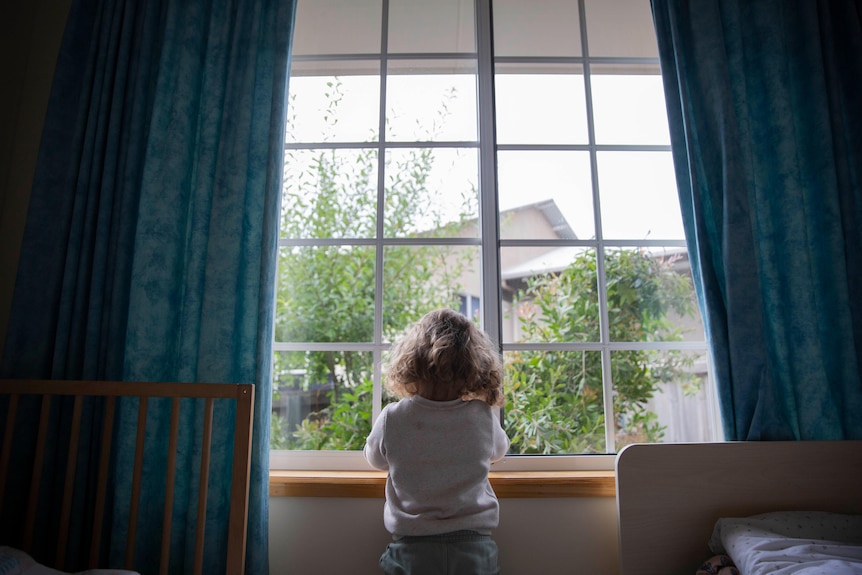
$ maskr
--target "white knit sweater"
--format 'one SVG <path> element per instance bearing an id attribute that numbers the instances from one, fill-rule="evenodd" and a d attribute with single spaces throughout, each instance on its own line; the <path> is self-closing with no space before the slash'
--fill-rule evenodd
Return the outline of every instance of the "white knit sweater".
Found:
<path id="1" fill-rule="evenodd" d="M 493 408 L 483 401 L 432 401 L 416 395 L 384 407 L 367 440 L 364 452 L 367 460 L 375 468 L 389 471 L 386 487 L 386 501 L 384 509 L 384 526 L 396 539 L 405 536 L 441 534 L 461 530 L 472 530 L 487 534 L 499 524 L 499 504 L 488 479 L 490 464 L 503 458 L 509 448 L 509 441 Z"/>

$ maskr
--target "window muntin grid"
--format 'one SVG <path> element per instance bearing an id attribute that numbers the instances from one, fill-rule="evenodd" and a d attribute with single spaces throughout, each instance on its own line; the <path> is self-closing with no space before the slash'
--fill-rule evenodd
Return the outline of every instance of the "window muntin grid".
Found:
<path id="1" fill-rule="evenodd" d="M 594 7 L 590 0 L 563 3 L 578 41 L 545 38 L 544 46 L 531 46 L 505 19 L 518 14 L 517 3 L 495 1 L 495 28 L 510 30 L 499 36 L 496 59 L 490 48 L 490 1 L 477 0 L 474 12 L 477 28 L 475 50 L 463 28 L 443 39 L 448 44 L 430 49 L 435 40 L 416 38 L 415 46 L 425 46 L 428 52 L 409 52 L 410 39 L 399 33 L 399 51 L 388 50 L 393 23 L 411 21 L 408 3 L 385 0 L 370 4 L 381 11 L 380 50 L 355 53 L 295 51 L 292 83 L 321 72 L 338 76 L 345 84 L 363 82 L 378 85 L 356 101 L 367 110 L 350 115 L 351 122 L 377 120 L 377 128 L 355 129 L 349 136 L 287 136 L 286 153 L 321 149 L 373 153 L 375 169 L 362 172 L 371 194 L 376 193 L 375 224 L 364 231 L 323 237 L 281 237 L 281 247 L 334 246 L 376 252 L 373 298 L 368 340 L 325 343 L 275 340 L 276 354 L 292 350 L 366 352 L 372 357 L 369 376 L 373 381 L 373 418 L 385 400 L 380 388 L 380 361 L 392 338 L 387 309 L 385 253 L 403 248 L 469 252 L 470 282 L 480 302 L 483 327 L 498 340 L 505 355 L 542 350 L 554 353 L 588 353 L 601 364 L 602 394 L 607 415 L 604 432 L 605 452 L 618 450 L 614 419 L 615 386 L 611 376 L 614 353 L 648 349 L 652 354 L 681 349 L 704 360 L 706 348 L 701 332 L 683 342 L 612 341 L 607 300 L 606 254 L 621 249 L 686 251 L 679 217 L 660 228 L 628 226 L 626 213 L 675 210 L 669 145 L 665 125 L 652 119 L 665 113 L 654 93 L 662 88 L 655 54 L 645 57 L 596 45 L 610 55 L 591 56 L 590 12 L 597 10 L 596 22 L 606 21 L 608 11 Z M 592 251 L 596 261 L 596 322 L 589 337 L 562 342 L 521 339 L 505 317 L 515 309 L 506 296 L 507 282 L 514 283 L 509 254 L 532 251 L 536 253 Z M 438 157 L 454 151 L 472 159 L 476 171 L 461 167 L 462 188 L 475 187 L 478 224 L 449 234 L 422 235 L 422 230 L 433 229 L 433 220 L 417 220 L 408 233 L 390 233 L 386 220 L 393 159 L 414 152 Z M 441 79 L 450 73 L 465 99 L 457 103 L 456 120 L 430 128 L 401 121 L 413 103 L 403 90 L 408 74 L 419 74 L 430 92 L 440 91 Z M 530 230 L 506 228 L 507 209 L 526 193 L 532 200 L 554 199 L 571 229 L 549 236 Z M 622 171 L 641 167 L 661 174 L 665 181 L 644 190 L 641 204 L 625 205 L 616 179 Z M 569 189 L 561 196 L 539 185 L 531 188 L 517 178 L 513 165 L 545 165 L 558 183 L 564 179 Z M 608 93 L 620 92 L 619 79 L 631 77 L 645 99 L 628 92 L 622 127 L 612 125 L 614 107 L 606 105 Z M 518 102 L 526 97 L 514 93 L 519 82 L 534 86 L 519 114 Z M 634 120 L 649 117 L 653 132 L 665 132 L 653 138 Z M 464 297 L 462 284 L 452 284 L 453 308 Z M 450 16 L 473 2 L 445 2 Z M 542 122 L 561 129 L 541 135 L 533 128 Z M 473 118 L 468 109 L 474 98 L 479 114 Z M 399 123 L 388 120 L 392 113 L 400 113 Z M 564 117 L 554 117 L 552 110 L 565 110 Z M 481 281 L 502 274 L 501 281 Z M 641 33 L 634 45 L 644 47 Z M 504 116 L 517 116 L 517 121 L 506 122 Z M 302 26 L 300 2 L 297 25 Z M 496 101 L 490 88 L 496 84 Z M 643 179 L 654 183 L 654 174 Z M 570 6 L 577 5 L 577 19 Z M 392 20 L 393 9 L 401 15 Z"/>

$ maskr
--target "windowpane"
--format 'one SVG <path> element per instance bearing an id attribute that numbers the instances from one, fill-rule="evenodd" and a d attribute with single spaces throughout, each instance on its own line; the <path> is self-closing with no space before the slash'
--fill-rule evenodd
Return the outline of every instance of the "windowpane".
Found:
<path id="1" fill-rule="evenodd" d="M 398 62 L 399 74 L 389 76 L 387 82 L 387 115 L 386 138 L 391 141 L 477 141 L 477 114 L 475 63 L 471 60 L 469 65 L 460 62 L 463 74 L 441 73 L 431 74 L 422 72 L 435 68 L 434 62 L 426 62 L 412 70 L 406 69 L 405 62 Z"/>
<path id="2" fill-rule="evenodd" d="M 367 342 L 373 340 L 375 251 L 373 247 L 359 246 L 319 246 L 315 247 L 282 247 L 279 251 L 275 330 L 275 342 Z"/>
<path id="3" fill-rule="evenodd" d="M 358 54 L 380 52 L 381 42 L 382 0 L 314 0 L 297 2 L 296 15 L 296 24 L 293 28 L 292 52 L 293 56 L 327 54 Z"/>
<path id="4" fill-rule="evenodd" d="M 473 0 L 435 0 L 431 2 L 424 0 L 389 0 L 389 51 L 393 53 L 428 53 L 475 52 L 475 9 Z"/>
<path id="5" fill-rule="evenodd" d="M 284 179 L 281 220 L 281 236 L 287 238 L 371 238 L 376 234 L 377 178 L 377 151 L 373 149 L 324 149 L 320 150 L 287 150 L 285 154 Z"/>
<path id="6" fill-rule="evenodd" d="M 504 426 L 511 442 L 510 454 L 562 454 L 607 453 L 602 378 L 601 353 L 593 351 L 578 351 L 562 352 L 541 350 L 508 352 L 504 354 L 507 402 L 504 413 Z"/>
<path id="7" fill-rule="evenodd" d="M 519 73 L 497 73 L 495 79 L 497 141 L 501 144 L 586 144 L 588 140 L 583 76 L 579 68 L 571 66 L 567 73 L 551 74 Z"/>
<path id="8" fill-rule="evenodd" d="M 365 142 L 376 141 L 379 127 L 379 108 L 378 104 L 380 77 L 371 75 L 339 76 L 320 76 L 291 77 L 286 142 Z"/>
<path id="9" fill-rule="evenodd" d="M 668 239 L 681 240 L 685 239 L 671 153 L 639 151 L 635 152 L 602 151 L 597 153 L 597 163 L 602 215 L 602 229 L 604 238 L 641 240 L 652 239 Z"/>
<path id="10" fill-rule="evenodd" d="M 570 0 L 532 0 L 528 3 L 521 0 L 494 0 L 493 6 L 495 55 L 499 57 L 514 56 L 581 56 L 581 41 L 578 11 L 578 3 Z"/>
<path id="11" fill-rule="evenodd" d="M 590 57 L 648 57 L 657 58 L 658 54 L 650 3 L 643 0 L 585 0 L 585 7 Z"/>
<path id="12" fill-rule="evenodd" d="M 591 81 L 596 138 L 597 144 L 626 144 L 669 145 L 670 141 L 661 75 L 633 75 L 603 74 L 591 76 Z"/>
<path id="13" fill-rule="evenodd" d="M 715 439 L 705 337 L 694 294 L 680 214 L 650 4 L 641 0 L 494 0 L 493 5 L 466 0 L 325 0 L 299 3 L 293 48 L 285 155 L 274 348 L 273 448 L 361 450 L 373 418 L 388 400 L 380 367 L 393 340 L 429 310 L 444 306 L 464 311 L 500 342 L 505 361 L 504 424 L 512 440 L 512 454 L 613 453 L 632 441 L 698 441 Z M 476 36 L 477 18 L 487 19 L 493 34 Z M 478 58 L 494 52 L 490 67 Z"/>
<path id="14" fill-rule="evenodd" d="M 694 327 L 700 319 L 698 312 L 687 253 L 684 248 L 645 247 L 628 249 L 613 249 L 605 251 L 605 272 L 607 280 L 608 322 L 611 341 L 640 342 L 680 342 L 685 340 L 702 339 L 702 328 Z"/>
<path id="15" fill-rule="evenodd" d="M 501 213 L 500 220 L 500 233 L 502 239 L 551 239 L 570 238 L 589 239 L 595 236 L 592 192 L 589 153 L 577 151 L 499 151 L 498 156 L 498 189 Z"/>
<path id="16" fill-rule="evenodd" d="M 430 237 L 454 237 L 477 236 L 475 221 L 478 216 L 478 162 L 476 149 L 464 148 L 409 148 L 389 150 L 386 157 L 386 194 L 385 215 L 386 237 L 414 237 L 418 235 Z"/>
<path id="17" fill-rule="evenodd" d="M 501 249 L 502 276 L 504 299 L 512 303 L 512 310 L 504 320 L 503 343 L 517 342 L 526 343 L 558 343 L 600 341 L 600 336 L 595 250 L 576 247 L 545 247 L 526 246 Z"/>
<path id="18" fill-rule="evenodd" d="M 274 354 L 271 438 L 272 449 L 361 449 L 371 428 L 372 407 L 373 365 L 372 353 L 327 351 L 323 352 L 278 352 Z"/>
<path id="19" fill-rule="evenodd" d="M 479 296 L 479 249 L 474 246 L 429 246 L 390 246 L 384 249 L 383 279 L 385 287 L 383 294 L 384 339 L 391 341 L 430 310 L 445 307 L 458 310 L 463 293 Z"/>
<path id="20" fill-rule="evenodd" d="M 614 388 L 614 401 L 616 420 L 616 446 L 617 452 L 626 445 L 637 442 L 703 442 L 712 440 L 713 417 L 707 392 L 709 379 L 706 351 L 641 351 L 616 351 L 612 353 Z"/>

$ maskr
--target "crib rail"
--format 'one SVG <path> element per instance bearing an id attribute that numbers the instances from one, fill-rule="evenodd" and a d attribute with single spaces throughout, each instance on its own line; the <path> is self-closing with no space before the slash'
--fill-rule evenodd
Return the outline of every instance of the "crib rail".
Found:
<path id="1" fill-rule="evenodd" d="M 199 442 L 201 447 L 193 567 L 195 574 L 202 573 L 208 488 L 212 453 L 213 411 L 216 400 L 233 400 L 236 405 L 234 421 L 227 423 L 234 426 L 232 456 L 230 507 L 227 533 L 226 572 L 232 575 L 244 573 L 254 397 L 254 386 L 250 384 L 173 383 L 163 382 L 108 382 L 0 379 L 0 396 L 8 395 L 0 460 L 0 518 L 4 517 L 5 498 L 19 495 L 6 493 L 11 471 L 10 463 L 16 444 L 15 433 L 21 399 L 25 396 L 40 396 L 41 404 L 22 537 L 22 549 L 29 553 L 33 545 L 51 421 L 52 404 L 60 395 L 73 397 L 67 448 L 54 561 L 56 568 L 62 568 L 68 545 L 81 432 L 82 409 L 86 397 L 104 397 L 92 528 L 89 534 L 89 568 L 96 568 L 101 549 L 112 448 L 118 397 L 139 398 L 134 460 L 125 556 L 125 569 L 135 569 L 134 561 L 148 425 L 147 408 L 152 398 L 171 398 L 171 413 L 164 488 L 165 492 L 161 540 L 160 573 L 168 573 L 170 553 L 180 415 L 184 398 L 204 400 L 204 423 Z"/>

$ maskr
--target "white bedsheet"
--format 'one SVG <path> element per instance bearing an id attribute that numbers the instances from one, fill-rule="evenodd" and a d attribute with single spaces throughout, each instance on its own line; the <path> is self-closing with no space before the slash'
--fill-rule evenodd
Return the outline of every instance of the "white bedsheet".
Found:
<path id="1" fill-rule="evenodd" d="M 18 549 L 6 546 L 0 546 L 0 575 L 69 575 L 69 573 L 50 568 L 37 562 L 28 554 Z M 78 572 L 77 575 L 141 575 L 136 572 L 125 570 L 105 569 L 94 569 Z"/>
<path id="2" fill-rule="evenodd" d="M 713 552 L 728 554 L 743 575 L 862 575 L 862 515 L 847 515 L 823 512 L 790 511 L 769 513 L 743 518 L 724 518 L 717 520 L 709 546 Z"/>

